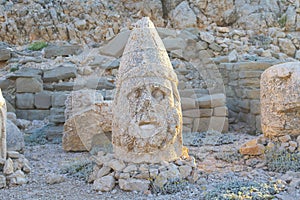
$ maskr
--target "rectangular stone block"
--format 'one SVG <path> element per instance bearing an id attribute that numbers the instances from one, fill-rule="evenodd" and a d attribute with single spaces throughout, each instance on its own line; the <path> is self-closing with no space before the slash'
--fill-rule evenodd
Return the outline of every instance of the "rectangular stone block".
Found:
<path id="1" fill-rule="evenodd" d="M 11 51 L 5 47 L 1 46 L 0 49 L 0 61 L 5 61 L 10 59 L 11 57 Z"/>
<path id="2" fill-rule="evenodd" d="M 57 56 L 77 55 L 82 52 L 82 47 L 78 45 L 73 45 L 68 44 L 64 45 L 54 46 L 49 46 L 44 49 L 44 54 L 45 58 L 49 58 Z"/>
<path id="3" fill-rule="evenodd" d="M 245 89 L 244 92 L 244 97 L 250 99 L 260 99 L 260 89 L 250 89 L 252 90 L 248 89 Z"/>
<path id="4" fill-rule="evenodd" d="M 184 125 L 188 124 L 192 124 L 193 120 L 193 118 L 185 117 L 183 117 L 183 123 Z"/>
<path id="5" fill-rule="evenodd" d="M 260 77 L 263 72 L 264 71 L 242 71 L 240 72 L 239 73 L 239 77 L 240 79 L 249 78 L 260 78 Z"/>
<path id="6" fill-rule="evenodd" d="M 65 121 L 64 110 L 66 109 L 62 108 L 51 108 L 50 111 L 49 121 L 54 123 L 57 124 L 64 123 Z"/>
<path id="7" fill-rule="evenodd" d="M 223 106 L 225 105 L 226 99 L 225 95 L 222 93 L 217 94 L 207 95 L 196 99 L 196 102 L 199 106 L 199 108 L 211 108 Z"/>
<path id="8" fill-rule="evenodd" d="M 63 107 L 65 106 L 65 102 L 69 93 L 65 92 L 53 92 L 52 95 L 52 107 Z"/>
<path id="9" fill-rule="evenodd" d="M 240 62 L 235 65 L 235 68 L 241 70 L 239 71 L 252 70 L 264 70 L 275 64 L 274 62 Z"/>
<path id="10" fill-rule="evenodd" d="M 34 94 L 30 93 L 17 93 L 16 96 L 16 107 L 22 109 L 33 109 L 34 107 Z"/>
<path id="11" fill-rule="evenodd" d="M 207 131 L 209 126 L 210 118 L 198 118 L 194 119 L 192 128 L 192 132 L 202 132 Z"/>
<path id="12" fill-rule="evenodd" d="M 214 116 L 218 116 L 223 117 L 228 116 L 228 108 L 225 106 L 221 106 L 223 107 L 218 107 L 214 108 L 213 115 Z"/>
<path id="13" fill-rule="evenodd" d="M 60 66 L 53 69 L 48 70 L 44 72 L 43 81 L 46 82 L 53 82 L 61 80 L 66 80 L 71 78 L 75 78 L 77 75 L 77 70 L 75 66 Z"/>
<path id="14" fill-rule="evenodd" d="M 229 126 L 227 117 L 213 117 L 209 118 L 205 118 L 195 119 L 193 125 L 192 131 L 195 132 L 202 132 L 210 130 L 213 130 L 221 132 L 228 132 L 228 128 Z"/>
<path id="15" fill-rule="evenodd" d="M 260 101 L 258 100 L 251 100 L 250 103 L 250 111 L 251 113 L 256 115 L 261 113 Z"/>
<path id="16" fill-rule="evenodd" d="M 261 115 L 257 115 L 256 118 L 256 132 L 262 132 L 261 123 Z"/>
<path id="17" fill-rule="evenodd" d="M 213 109 L 200 109 L 200 116 L 203 117 L 211 117 L 213 114 Z"/>
<path id="18" fill-rule="evenodd" d="M 183 133 L 191 133 L 192 131 L 193 130 L 189 127 L 185 126 L 183 126 L 183 130 L 182 128 Z"/>
<path id="19" fill-rule="evenodd" d="M 195 99 L 193 98 L 181 98 L 181 106 L 182 110 L 186 110 L 193 109 L 197 108 Z"/>
<path id="20" fill-rule="evenodd" d="M 238 100 L 238 106 L 242 112 L 244 112 L 248 113 L 250 110 L 250 101 L 246 99 L 242 99 L 244 100 Z"/>
<path id="21" fill-rule="evenodd" d="M 259 88 L 260 86 L 260 79 L 258 78 L 250 78 L 246 79 L 240 79 L 239 82 L 240 87 L 245 86 L 243 87 L 248 87 L 252 86 L 250 87 L 255 87 Z"/>
<path id="22" fill-rule="evenodd" d="M 200 109 L 194 109 L 190 110 L 186 110 L 182 112 L 183 117 L 195 118 L 199 118 L 201 115 Z"/>
<path id="23" fill-rule="evenodd" d="M 41 109 L 49 109 L 51 106 L 52 105 L 51 100 L 51 93 L 46 91 L 45 91 L 35 94 L 34 100 L 34 104 L 36 108 Z"/>
<path id="24" fill-rule="evenodd" d="M 17 78 L 16 81 L 16 92 L 19 93 L 34 93 L 41 92 L 43 89 L 43 84 L 41 79 L 39 78 Z"/>
<path id="25" fill-rule="evenodd" d="M 16 114 L 17 118 L 29 120 L 43 120 L 49 116 L 50 112 L 49 110 L 21 110 L 17 109 L 16 112 Z"/>

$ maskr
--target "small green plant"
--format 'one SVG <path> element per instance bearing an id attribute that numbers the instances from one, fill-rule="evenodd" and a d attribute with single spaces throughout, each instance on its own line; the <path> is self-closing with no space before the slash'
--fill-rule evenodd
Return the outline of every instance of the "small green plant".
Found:
<path id="1" fill-rule="evenodd" d="M 281 28 L 283 28 L 286 24 L 287 20 L 287 16 L 288 15 L 284 14 L 278 19 L 278 22 Z"/>
<path id="2" fill-rule="evenodd" d="M 265 155 L 266 159 L 267 166 L 269 171 L 280 172 L 284 173 L 288 171 L 296 171 L 294 172 L 300 171 L 300 154 L 298 153 L 293 153 L 287 152 L 289 151 L 284 148 L 280 148 L 279 145 L 280 144 L 278 144 L 274 146 L 274 147 L 267 150 Z"/>
<path id="3" fill-rule="evenodd" d="M 28 48 L 30 50 L 34 51 L 38 51 L 48 46 L 48 44 L 47 43 L 43 41 L 38 41 L 40 42 L 35 42 L 31 44 Z"/>
<path id="4" fill-rule="evenodd" d="M 14 72 L 20 69 L 18 68 L 20 67 L 11 67 L 10 70 L 10 72 Z"/>
<path id="5" fill-rule="evenodd" d="M 279 180 L 275 182 L 260 183 L 255 181 L 243 180 L 230 180 L 232 181 L 220 182 L 222 183 L 217 183 L 213 189 L 206 191 L 204 198 L 206 200 L 230 200 L 253 199 L 260 200 L 273 199 L 275 194 L 277 194 L 285 190 L 285 185 L 283 184 L 281 180 Z"/>
<path id="6" fill-rule="evenodd" d="M 150 189 L 152 192 L 153 193 L 157 194 L 159 193 L 164 195 L 169 194 L 173 194 L 181 191 L 185 189 L 188 184 L 188 183 L 186 180 L 178 178 L 172 178 L 174 179 L 169 179 L 163 186 L 155 184 L 155 181 L 151 180 L 150 181 Z"/>
<path id="7" fill-rule="evenodd" d="M 88 179 L 93 170 L 95 163 L 88 159 L 84 159 L 82 160 L 74 161 L 74 162 L 67 165 L 63 167 L 60 171 L 61 174 L 66 174 L 73 177 L 78 178 L 83 180 L 88 181 Z"/>

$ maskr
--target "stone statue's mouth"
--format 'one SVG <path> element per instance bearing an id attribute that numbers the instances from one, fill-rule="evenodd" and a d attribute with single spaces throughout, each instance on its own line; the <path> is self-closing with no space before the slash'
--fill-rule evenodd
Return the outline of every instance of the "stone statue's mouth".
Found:
<path id="1" fill-rule="evenodd" d="M 139 122 L 139 127 L 144 130 L 151 130 L 156 128 L 157 127 L 157 123 L 155 122 L 141 121 L 143 122 Z"/>

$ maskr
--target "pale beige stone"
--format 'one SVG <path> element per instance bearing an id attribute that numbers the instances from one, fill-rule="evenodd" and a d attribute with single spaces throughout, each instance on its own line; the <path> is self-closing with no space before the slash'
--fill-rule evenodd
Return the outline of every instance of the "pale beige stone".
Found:
<path id="1" fill-rule="evenodd" d="M 261 120 L 262 130 L 265 136 L 271 138 L 278 137 L 286 135 L 296 136 L 300 135 L 300 89 L 299 91 L 300 83 L 300 62 L 291 62 L 273 66 L 268 69 L 262 74 L 261 79 Z"/>
<path id="2" fill-rule="evenodd" d="M 117 78 L 116 87 L 116 93 L 113 106 L 113 117 L 112 138 L 115 156 L 119 159 L 129 162 L 138 163 L 144 162 L 155 163 L 162 161 L 162 160 L 169 161 L 175 160 L 181 156 L 182 150 L 182 118 L 180 101 L 180 97 L 177 88 L 178 81 L 164 46 L 153 24 L 149 18 L 144 18 L 136 23 L 135 28 L 131 33 L 123 54 Z"/>
<path id="3" fill-rule="evenodd" d="M 116 181 L 114 177 L 110 175 L 108 175 L 103 177 L 102 177 L 98 179 L 96 179 L 93 185 L 93 189 L 97 191 L 107 192 L 112 190 L 115 186 Z"/>
<path id="4" fill-rule="evenodd" d="M 0 91 L 0 159 L 6 159 L 6 153 L 7 149 L 6 142 L 6 111 L 7 113 L 6 107 L 6 103 L 4 97 L 3 99 L 1 88 Z"/>
<path id="5" fill-rule="evenodd" d="M 150 181 L 149 180 L 137 179 L 131 178 L 129 179 L 119 179 L 119 185 L 122 190 L 131 191 L 146 191 L 148 190 L 150 185 Z"/>
<path id="6" fill-rule="evenodd" d="M 258 144 L 257 139 L 252 139 L 254 140 L 251 140 L 242 145 L 239 150 L 241 154 L 246 155 L 260 155 L 264 153 L 265 149 L 265 148 L 262 144 Z"/>
<path id="7" fill-rule="evenodd" d="M 67 151 L 86 151 L 86 150 L 90 151 L 94 146 L 107 147 L 111 144 L 110 133 L 111 129 L 112 115 L 110 106 L 111 102 L 100 102 L 86 109 L 80 113 L 75 114 L 65 122 L 64 127 L 63 139 L 62 140 L 63 149 Z"/>
<path id="8" fill-rule="evenodd" d="M 14 166 L 13 162 L 11 158 L 8 158 L 5 163 L 4 167 L 3 168 L 3 173 L 6 175 L 12 174 L 14 171 Z"/>
<path id="9" fill-rule="evenodd" d="M 108 148 L 111 144 L 111 128 L 112 120 L 111 101 L 103 101 L 103 96 L 99 93 L 94 90 L 83 89 L 83 90 L 73 91 L 67 98 L 65 104 L 66 104 L 65 115 L 66 123 L 65 121 L 64 128 L 63 139 L 62 141 L 63 149 L 67 151 L 90 151 L 93 147 L 98 146 Z"/>

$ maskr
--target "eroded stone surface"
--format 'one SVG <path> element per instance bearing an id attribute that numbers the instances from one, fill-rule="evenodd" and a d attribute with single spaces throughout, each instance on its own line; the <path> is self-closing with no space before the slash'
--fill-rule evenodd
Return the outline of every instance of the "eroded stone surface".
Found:
<path id="1" fill-rule="evenodd" d="M 300 89 L 299 91 L 300 83 L 300 62 L 291 62 L 273 66 L 268 69 L 262 74 L 261 81 L 261 110 L 262 130 L 265 136 L 272 138 L 287 135 L 297 136 L 300 135 Z"/>
<path id="2" fill-rule="evenodd" d="M 111 106 L 111 101 L 103 101 L 103 97 L 91 90 L 73 91 L 68 97 L 66 101 L 66 106 L 65 115 L 66 121 L 64 125 L 64 130 L 62 144 L 64 150 L 69 151 L 89 151 L 96 146 L 105 147 L 105 148 L 111 145 L 110 137 L 112 119 Z"/>
<path id="3" fill-rule="evenodd" d="M 1 88 L 0 90 L 0 158 L 2 159 L 6 159 L 6 105 L 5 100 L 2 95 Z"/>
<path id="4" fill-rule="evenodd" d="M 135 28 L 131 33 L 123 54 L 116 83 L 116 93 L 113 106 L 113 118 L 112 137 L 115 155 L 118 158 L 125 161 L 137 163 L 146 162 L 154 163 L 162 161 L 169 161 L 174 160 L 181 156 L 182 150 L 182 118 L 179 94 L 177 88 L 178 81 L 171 64 L 164 46 L 153 24 L 149 18 L 144 18 L 136 23 Z"/>

